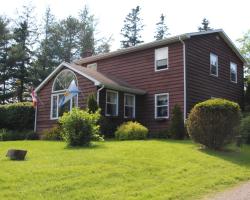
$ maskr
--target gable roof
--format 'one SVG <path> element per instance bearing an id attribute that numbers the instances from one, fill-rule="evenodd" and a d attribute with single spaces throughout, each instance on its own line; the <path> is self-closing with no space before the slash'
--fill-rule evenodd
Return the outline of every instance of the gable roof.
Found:
<path id="1" fill-rule="evenodd" d="M 99 86 L 103 86 L 106 88 L 112 89 L 120 91 L 127 92 L 135 94 L 139 94 L 142 95 L 146 93 L 146 91 L 136 88 L 132 86 L 127 83 L 117 79 L 114 77 L 110 77 L 92 69 L 89 69 L 85 67 L 71 63 L 63 62 L 38 86 L 35 90 L 36 93 L 40 91 L 46 83 L 54 77 L 59 71 L 65 67 L 81 75 L 94 83 L 94 85 Z"/>
<path id="2" fill-rule="evenodd" d="M 105 53 L 89 57 L 79 59 L 74 61 L 74 63 L 81 65 L 86 63 L 93 62 L 103 59 L 112 57 L 137 51 L 155 47 L 172 43 L 177 42 L 181 40 L 185 40 L 195 36 L 210 34 L 214 33 L 218 33 L 229 46 L 240 59 L 246 66 L 247 62 L 246 60 L 241 54 L 230 38 L 229 38 L 223 30 L 224 29 L 216 29 L 214 30 L 198 32 L 187 33 L 170 37 L 169 37 L 165 39 L 151 42 L 137 45 L 137 46 L 127 48 L 123 49 L 119 49 L 119 50 L 107 53 Z"/>

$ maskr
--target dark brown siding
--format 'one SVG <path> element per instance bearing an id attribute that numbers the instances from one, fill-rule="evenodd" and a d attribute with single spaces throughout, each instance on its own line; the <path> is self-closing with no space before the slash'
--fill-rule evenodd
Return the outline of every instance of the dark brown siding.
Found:
<path id="1" fill-rule="evenodd" d="M 151 132 L 159 131 L 164 129 L 168 127 L 169 120 L 165 120 L 161 121 L 154 119 L 154 95 L 158 93 L 169 93 L 170 103 L 170 114 L 172 109 L 175 104 L 179 104 L 183 110 L 183 91 L 184 87 L 183 76 L 183 47 L 181 43 L 175 43 L 169 45 L 169 69 L 164 71 L 155 72 L 154 67 L 154 49 L 149 49 L 118 56 L 101 60 L 97 62 L 99 71 L 105 74 L 119 78 L 136 87 L 147 91 L 147 94 L 141 97 L 137 96 L 136 107 L 136 116 L 137 120 L 147 126 Z M 121 118 L 123 116 L 123 103 L 119 110 Z"/>
<path id="2" fill-rule="evenodd" d="M 214 97 L 224 98 L 241 103 L 243 95 L 243 64 L 241 61 L 231 49 L 223 40 L 218 34 L 207 34 L 209 35 L 196 36 L 192 38 L 186 42 L 186 60 L 187 82 L 187 113 L 198 102 Z M 218 69 L 218 77 L 210 76 L 210 52 L 216 54 L 218 57 L 219 68 Z M 237 64 L 237 78 L 238 82 L 237 84 L 230 82 L 230 61 Z"/>
<path id="3" fill-rule="evenodd" d="M 38 96 L 39 98 L 37 116 L 37 132 L 40 133 L 44 130 L 47 129 L 51 128 L 53 125 L 57 123 L 57 120 L 51 120 L 50 117 L 51 97 L 52 86 L 53 84 L 54 78 L 53 78 L 39 91 Z M 75 73 L 77 77 L 80 92 L 78 96 L 78 105 L 82 108 L 86 107 L 86 101 L 88 94 L 92 93 L 96 93 L 96 86 L 94 86 L 93 82 L 80 75 L 76 73 Z"/>

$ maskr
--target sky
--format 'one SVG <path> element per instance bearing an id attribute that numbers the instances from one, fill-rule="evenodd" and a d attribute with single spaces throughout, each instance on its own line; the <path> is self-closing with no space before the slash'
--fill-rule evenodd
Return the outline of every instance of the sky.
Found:
<path id="1" fill-rule="evenodd" d="M 99 37 L 103 36 L 108 37 L 112 36 L 113 40 L 111 49 L 114 50 L 119 48 L 121 39 L 120 31 L 123 25 L 123 22 L 127 14 L 138 5 L 141 7 L 141 17 L 145 26 L 141 36 L 146 43 L 154 40 L 155 25 L 159 20 L 162 12 L 166 17 L 166 23 L 169 29 L 171 36 L 184 33 L 197 31 L 197 27 L 201 24 L 202 19 L 205 17 L 210 21 L 210 26 L 216 29 L 221 27 L 237 46 L 236 40 L 241 37 L 242 37 L 245 32 L 250 29 L 250 0 L 206 0 L 151 0 L 29 0 L 2 0 L 0 10 L 0 15 L 4 14 L 13 18 L 15 18 L 17 12 L 25 3 L 30 2 L 35 6 L 35 14 L 38 21 L 41 21 L 47 7 L 49 6 L 57 19 L 63 19 L 70 15 L 77 16 L 80 9 L 82 9 L 86 4 L 89 8 L 91 13 L 94 14 L 98 21 L 98 27 Z"/>

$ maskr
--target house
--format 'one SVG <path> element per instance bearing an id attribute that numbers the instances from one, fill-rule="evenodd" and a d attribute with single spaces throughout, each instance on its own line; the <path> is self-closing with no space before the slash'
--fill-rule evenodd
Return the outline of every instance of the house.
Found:
<path id="1" fill-rule="evenodd" d="M 243 96 L 243 67 L 245 60 L 222 29 L 203 32 L 188 33 L 153 42 L 94 56 L 79 59 L 72 63 L 63 62 L 34 90 L 39 98 L 36 115 L 36 131 L 39 133 L 43 130 L 51 127 L 56 123 L 58 118 L 65 111 L 71 110 L 73 106 L 78 106 L 82 108 L 86 107 L 86 100 L 89 94 L 96 93 L 98 103 L 102 110 L 102 114 L 109 120 L 109 123 L 115 126 L 127 120 L 137 120 L 147 127 L 153 133 L 167 128 L 169 124 L 173 107 L 177 104 L 181 107 L 185 119 L 192 108 L 198 102 L 211 98 L 217 97 L 224 98 L 237 102 L 241 104 Z M 60 102 L 69 86 L 73 80 L 80 90 L 78 95 L 69 100 L 65 105 L 59 106 Z"/>

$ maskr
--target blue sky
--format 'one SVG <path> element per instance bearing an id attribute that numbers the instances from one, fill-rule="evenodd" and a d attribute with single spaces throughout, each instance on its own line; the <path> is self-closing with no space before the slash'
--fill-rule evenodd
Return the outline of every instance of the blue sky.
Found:
<path id="1" fill-rule="evenodd" d="M 250 1 L 244 0 L 231 1 L 219 0 L 211 0 L 207 1 L 197 0 L 190 0 L 186 1 L 176 0 L 105 0 L 33 0 L 29 1 L 17 0 L 7 0 L 1 2 L 0 14 L 5 14 L 15 19 L 16 11 L 26 2 L 31 2 L 36 8 L 35 13 L 39 22 L 47 6 L 50 6 L 54 15 L 59 19 L 63 18 L 69 15 L 77 16 L 79 9 L 83 8 L 86 3 L 89 7 L 91 12 L 95 15 L 98 20 L 98 27 L 99 35 L 108 37 L 108 36 L 113 35 L 112 50 L 119 48 L 121 39 L 120 32 L 125 16 L 129 13 L 131 9 L 138 5 L 142 7 L 141 14 L 145 27 L 142 34 L 145 42 L 153 41 L 153 39 L 155 28 L 155 24 L 159 19 L 161 13 L 166 14 L 166 21 L 169 28 L 169 32 L 173 35 L 189 32 L 197 31 L 197 28 L 201 22 L 202 18 L 205 17 L 209 19 L 213 28 L 223 28 L 224 30 L 234 42 L 246 32 L 250 27 L 249 18 L 250 20 L 250 14 L 249 10 L 250 6 Z"/>

